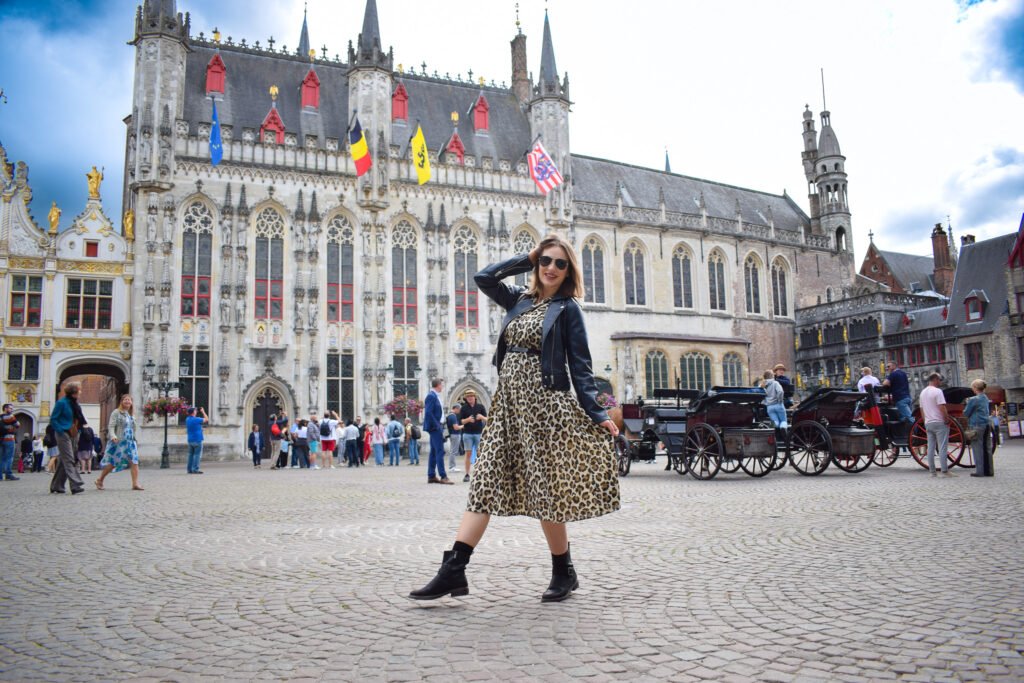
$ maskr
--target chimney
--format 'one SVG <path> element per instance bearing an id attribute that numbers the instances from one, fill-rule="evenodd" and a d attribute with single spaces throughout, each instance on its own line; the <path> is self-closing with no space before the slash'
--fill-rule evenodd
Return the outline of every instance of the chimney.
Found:
<path id="1" fill-rule="evenodd" d="M 961 247 L 973 244 L 975 243 L 975 235 L 966 234 L 961 237 Z"/>
<path id="2" fill-rule="evenodd" d="M 526 36 L 519 32 L 511 42 L 512 72 L 512 89 L 520 105 L 524 106 L 529 102 L 531 94 L 531 86 L 527 67 Z"/>
<path id="3" fill-rule="evenodd" d="M 947 297 L 951 294 L 954 272 L 950 255 L 947 234 L 940 223 L 936 223 L 931 235 L 933 251 L 933 263 L 934 273 L 933 277 L 936 290 Z"/>

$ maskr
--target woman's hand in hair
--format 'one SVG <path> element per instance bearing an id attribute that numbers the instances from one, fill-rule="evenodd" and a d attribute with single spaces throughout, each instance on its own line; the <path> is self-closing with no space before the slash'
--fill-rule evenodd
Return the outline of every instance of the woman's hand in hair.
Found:
<path id="1" fill-rule="evenodd" d="M 619 432 L 618 428 L 613 421 L 609 419 L 602 422 L 598 425 L 609 431 L 609 432 L 613 438 L 618 436 Z"/>

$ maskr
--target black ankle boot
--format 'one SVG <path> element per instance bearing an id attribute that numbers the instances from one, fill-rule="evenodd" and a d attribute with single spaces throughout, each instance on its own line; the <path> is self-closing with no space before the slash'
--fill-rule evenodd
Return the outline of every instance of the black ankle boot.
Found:
<path id="1" fill-rule="evenodd" d="M 568 548 L 565 554 L 559 555 L 552 555 L 552 577 L 548 588 L 542 595 L 542 602 L 556 602 L 566 600 L 573 591 L 579 588 L 579 583 Z"/>
<path id="2" fill-rule="evenodd" d="M 468 584 L 465 573 L 473 548 L 457 541 L 454 548 L 443 553 L 443 562 L 436 576 L 423 588 L 410 592 L 409 597 L 418 600 L 431 600 L 443 597 L 449 594 L 453 597 L 465 596 L 469 593 Z"/>

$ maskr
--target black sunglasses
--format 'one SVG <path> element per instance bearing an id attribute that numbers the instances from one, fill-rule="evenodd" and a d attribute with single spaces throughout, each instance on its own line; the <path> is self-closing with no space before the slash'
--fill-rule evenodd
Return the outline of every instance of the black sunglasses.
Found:
<path id="1" fill-rule="evenodd" d="M 538 260 L 540 266 L 547 267 L 554 263 L 557 269 L 565 271 L 569 264 L 568 260 L 560 258 L 553 258 L 546 255 L 541 255 Z"/>

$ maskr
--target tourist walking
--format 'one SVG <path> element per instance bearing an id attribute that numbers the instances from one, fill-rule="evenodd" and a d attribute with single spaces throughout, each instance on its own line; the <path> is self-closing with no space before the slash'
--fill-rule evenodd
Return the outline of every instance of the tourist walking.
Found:
<path id="1" fill-rule="evenodd" d="M 45 454 L 45 460 L 44 467 L 48 473 L 54 473 L 58 456 L 58 450 L 56 433 L 51 423 L 46 426 L 44 431 L 43 444 L 46 449 Z"/>
<path id="2" fill-rule="evenodd" d="M 289 422 L 286 411 L 282 411 L 275 416 L 271 415 L 270 437 L 271 443 L 271 457 L 277 457 L 273 469 L 277 470 L 286 468 L 288 463 L 287 460 L 288 451 L 287 444 Z"/>
<path id="3" fill-rule="evenodd" d="M 0 441 L 0 473 L 4 480 L 13 481 L 20 480 L 13 474 L 13 469 L 16 445 L 16 434 L 20 425 L 13 413 L 13 405 L 5 402 L 2 409 L 2 417 L 0 417 L 0 427 L 2 427 L 2 441 Z"/>
<path id="4" fill-rule="evenodd" d="M 937 476 L 934 459 L 937 453 L 940 458 L 941 470 L 944 476 L 954 476 L 948 468 L 948 459 L 947 455 L 949 428 L 947 422 L 947 409 L 944 395 L 940 387 L 943 378 L 938 372 L 932 372 L 928 378 L 928 386 L 924 388 L 919 396 L 919 402 L 927 435 L 927 456 L 928 466 L 932 476 Z"/>
<path id="5" fill-rule="evenodd" d="M 262 451 L 264 446 L 263 441 L 263 437 L 258 424 L 253 424 L 251 433 L 248 438 L 247 447 L 251 454 L 254 468 L 258 469 L 261 468 Z"/>
<path id="6" fill-rule="evenodd" d="M 20 457 L 18 463 L 18 472 L 21 473 L 25 472 L 26 464 L 30 472 L 32 469 L 32 464 L 33 460 L 32 455 L 32 434 L 26 433 L 20 443 Z"/>
<path id="7" fill-rule="evenodd" d="M 353 421 L 349 420 L 344 430 L 344 458 L 348 467 L 357 467 L 361 465 L 361 453 L 357 452 L 358 429 L 355 425 Z"/>
<path id="8" fill-rule="evenodd" d="M 387 425 L 387 439 L 389 458 L 389 466 L 400 466 L 400 443 L 404 434 L 404 430 L 400 422 L 396 419 L 394 415 L 391 415 L 389 423 Z"/>
<path id="9" fill-rule="evenodd" d="M 409 594 L 411 598 L 424 600 L 468 594 L 465 569 L 492 516 L 525 515 L 539 519 L 551 554 L 552 578 L 541 602 L 566 600 L 580 585 L 570 555 L 566 523 L 607 514 L 620 508 L 618 480 L 613 439 L 619 431 L 595 398 L 597 394 L 582 309 L 578 301 L 583 295 L 582 275 L 572 246 L 558 235 L 549 235 L 531 252 L 488 267 L 474 277 L 481 291 L 507 311 L 494 358 L 499 377 L 489 424 L 483 436 L 469 490 L 468 502 L 452 550 L 446 552 L 439 573 L 424 587 Z M 506 284 L 501 280 L 532 271 L 530 288 Z"/>
<path id="10" fill-rule="evenodd" d="M 371 430 L 371 426 L 367 425 L 364 425 L 363 434 L 362 459 L 364 464 L 367 463 L 372 453 L 373 447 Z"/>
<path id="11" fill-rule="evenodd" d="M 347 423 L 341 419 L 337 413 L 333 411 L 334 420 L 332 421 L 334 448 L 332 458 L 336 459 L 338 467 L 342 466 L 342 462 L 347 456 L 345 449 Z"/>
<path id="12" fill-rule="evenodd" d="M 357 429 L 358 436 L 357 437 L 356 450 L 358 458 L 364 464 L 367 458 L 366 453 L 365 442 L 366 426 L 363 422 L 361 416 L 357 416 L 355 419 L 355 425 Z"/>
<path id="13" fill-rule="evenodd" d="M 121 398 L 117 409 L 112 412 L 108 420 L 107 433 L 107 443 L 101 463 L 102 471 L 94 483 L 98 490 L 103 490 L 106 477 L 112 472 L 119 472 L 125 469 L 130 469 L 132 490 L 140 491 L 144 490 L 139 483 L 139 465 L 137 444 L 135 434 L 136 425 L 134 418 L 133 398 L 126 393 Z"/>
<path id="14" fill-rule="evenodd" d="M 332 466 L 334 454 L 336 447 L 337 429 L 338 423 L 337 414 L 332 411 L 326 411 L 320 423 L 320 429 L 321 449 L 325 454 L 329 454 L 332 459 Z"/>
<path id="15" fill-rule="evenodd" d="M 428 484 L 435 483 L 449 485 L 453 484 L 447 476 L 444 461 L 444 437 L 442 423 L 443 411 L 441 399 L 444 382 L 443 378 L 433 378 L 431 384 L 431 389 L 424 402 L 424 416 L 423 421 L 424 427 L 430 436 L 430 448 L 428 456 L 427 479 Z"/>
<path id="16" fill-rule="evenodd" d="M 45 452 L 42 436 L 37 434 L 32 442 L 33 456 L 33 462 L 32 473 L 41 472 L 42 468 L 43 457 Z"/>
<path id="17" fill-rule="evenodd" d="M 197 409 L 193 406 L 188 408 L 187 415 L 185 422 L 188 447 L 187 474 L 204 474 L 199 468 L 203 449 L 203 427 L 209 422 L 203 406 Z"/>
<path id="18" fill-rule="evenodd" d="M 405 425 L 406 439 L 408 446 L 408 456 L 410 465 L 419 465 L 419 442 L 422 437 L 422 432 L 419 426 L 412 423 L 411 418 L 405 418 Z"/>
<path id="19" fill-rule="evenodd" d="M 84 491 L 84 483 L 78 471 L 75 454 L 78 429 L 87 424 L 77 399 L 81 388 L 80 382 L 70 381 L 64 385 L 64 396 L 56 402 L 50 416 L 50 424 L 53 428 L 57 444 L 57 456 L 54 467 L 54 475 L 50 483 L 50 492 L 60 494 L 65 493 L 65 482 L 70 480 L 70 488 L 73 495 Z"/>
<path id="20" fill-rule="evenodd" d="M 990 406 L 989 400 L 985 393 L 987 385 L 983 379 L 976 379 L 970 384 L 975 395 L 967 400 L 962 416 L 967 420 L 967 429 L 976 431 L 970 442 L 975 463 L 975 472 L 970 475 L 974 477 L 994 476 L 992 464 Z"/>
<path id="21" fill-rule="evenodd" d="M 311 463 L 316 464 L 319 469 L 328 469 L 333 468 L 333 462 L 328 455 L 326 461 L 321 450 L 322 440 L 318 418 L 317 414 L 312 414 L 307 422 L 307 441 Z"/>
<path id="22" fill-rule="evenodd" d="M 478 400 L 475 390 L 471 388 L 464 392 L 464 401 L 460 409 L 460 421 L 463 427 L 462 434 L 462 447 L 465 452 L 465 472 L 464 481 L 469 482 L 472 463 L 476 463 L 481 436 L 487 420 L 487 410 Z"/>
<path id="23" fill-rule="evenodd" d="M 77 456 L 80 462 L 79 469 L 82 474 L 91 474 L 92 470 L 92 464 L 94 453 L 94 435 L 93 430 L 88 426 L 80 428 L 77 440 Z"/>
<path id="24" fill-rule="evenodd" d="M 461 404 L 455 403 L 446 417 L 446 422 L 448 442 L 448 471 L 454 472 L 458 472 L 457 463 L 456 458 L 462 454 L 462 432 L 463 428 L 459 417 L 461 410 Z M 468 472 L 464 480 L 468 482 Z"/>
<path id="25" fill-rule="evenodd" d="M 386 441 L 386 436 L 384 426 L 380 424 L 380 417 L 375 417 L 373 426 L 371 428 L 371 440 L 375 462 L 375 466 L 380 467 L 384 466 L 384 448 Z"/>

